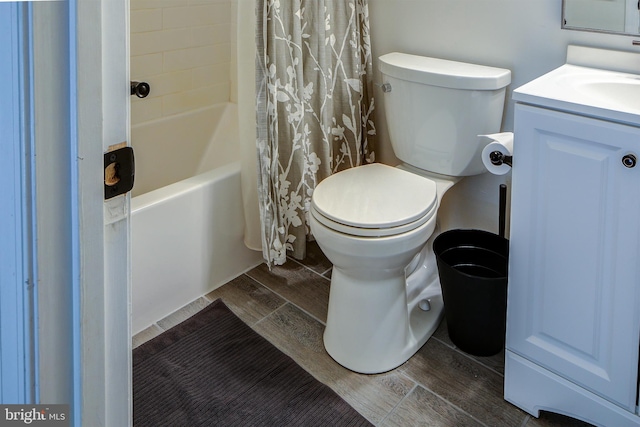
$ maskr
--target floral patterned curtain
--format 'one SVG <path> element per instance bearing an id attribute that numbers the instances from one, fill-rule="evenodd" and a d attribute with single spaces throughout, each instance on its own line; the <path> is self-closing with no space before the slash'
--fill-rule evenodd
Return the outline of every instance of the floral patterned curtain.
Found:
<path id="1" fill-rule="evenodd" d="M 306 254 L 306 241 L 310 232 L 308 218 L 311 199 L 315 187 L 321 180 L 338 171 L 374 161 L 373 138 L 376 132 L 373 122 L 372 62 L 370 44 L 367 0 L 257 0 L 257 111 L 258 189 L 261 214 L 263 255 L 269 266 L 284 264 L 287 253 L 301 260 Z"/>

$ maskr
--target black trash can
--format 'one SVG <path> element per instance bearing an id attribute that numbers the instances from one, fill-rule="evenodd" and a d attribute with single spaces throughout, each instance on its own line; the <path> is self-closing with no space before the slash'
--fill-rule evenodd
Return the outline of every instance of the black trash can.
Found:
<path id="1" fill-rule="evenodd" d="M 504 348 L 506 323 L 507 277 L 509 246 L 507 238 L 481 230 L 466 230 L 458 229 L 444 232 L 434 240 L 433 247 L 436 257 L 443 295 L 447 325 L 450 338 L 457 347 L 470 354 L 478 356 L 490 356 L 498 353 Z"/>

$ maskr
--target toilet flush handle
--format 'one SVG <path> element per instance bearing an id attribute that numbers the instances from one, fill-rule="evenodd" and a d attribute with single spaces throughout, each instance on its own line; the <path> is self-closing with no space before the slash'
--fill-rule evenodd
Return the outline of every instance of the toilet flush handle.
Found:
<path id="1" fill-rule="evenodd" d="M 391 92 L 392 88 L 390 83 L 384 83 L 382 84 L 374 84 L 377 86 L 381 88 L 384 93 L 386 93 Z"/>

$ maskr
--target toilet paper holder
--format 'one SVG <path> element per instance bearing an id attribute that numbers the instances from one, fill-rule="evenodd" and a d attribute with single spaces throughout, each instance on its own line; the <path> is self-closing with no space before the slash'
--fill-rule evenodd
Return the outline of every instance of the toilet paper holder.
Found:
<path id="1" fill-rule="evenodd" d="M 496 166 L 501 166 L 499 165 L 505 164 L 511 167 L 512 167 L 513 160 L 513 156 L 503 154 L 502 152 L 495 150 L 497 151 L 492 151 L 489 155 L 489 159 L 492 164 Z"/>

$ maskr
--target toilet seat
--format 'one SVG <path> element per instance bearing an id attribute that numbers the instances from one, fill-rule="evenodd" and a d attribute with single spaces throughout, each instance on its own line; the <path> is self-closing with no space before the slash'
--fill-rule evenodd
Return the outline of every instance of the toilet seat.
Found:
<path id="1" fill-rule="evenodd" d="M 333 175 L 322 181 L 315 189 L 311 204 L 311 214 L 323 225 L 338 232 L 363 237 L 378 237 L 393 236 L 413 230 L 424 224 L 435 215 L 437 208 L 437 194 L 435 182 L 427 178 L 393 167 L 377 163 L 349 169 Z"/>

